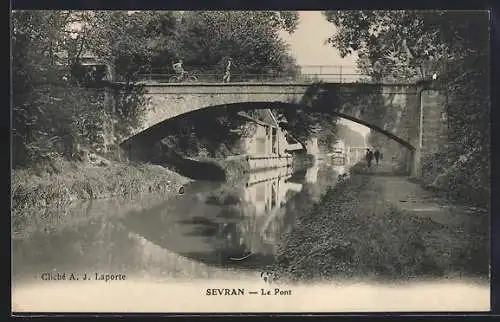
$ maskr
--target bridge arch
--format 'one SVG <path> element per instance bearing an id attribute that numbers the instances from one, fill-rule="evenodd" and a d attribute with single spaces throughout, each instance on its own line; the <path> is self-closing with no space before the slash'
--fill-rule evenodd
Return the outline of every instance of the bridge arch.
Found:
<path id="1" fill-rule="evenodd" d="M 165 129 L 165 122 L 199 111 L 206 112 L 220 110 L 230 113 L 234 109 L 247 109 L 250 105 L 255 108 L 268 109 L 270 104 L 277 106 L 294 103 L 306 108 L 320 108 L 315 104 L 323 105 L 321 112 L 331 113 L 369 127 L 389 137 L 408 149 L 395 157 L 410 167 L 411 176 L 418 177 L 422 175 L 421 160 L 424 156 L 434 153 L 437 147 L 435 143 L 445 132 L 439 113 L 444 111 L 446 106 L 446 97 L 444 89 L 433 83 L 421 82 L 414 84 L 333 83 L 249 83 L 195 83 L 177 84 L 145 83 L 138 85 L 144 87 L 147 99 L 146 114 L 142 124 L 133 129 L 128 138 L 123 138 L 122 147 L 138 143 L 137 148 L 147 147 L 151 139 L 159 137 Z M 123 84 L 111 83 L 111 87 L 119 91 Z M 384 113 L 390 110 L 395 113 Z M 292 105 L 285 105 L 297 109 Z"/>
<path id="2" fill-rule="evenodd" d="M 421 86 L 416 84 L 381 84 L 347 83 L 235 83 L 222 84 L 214 83 L 180 84 L 171 84 L 147 83 L 139 85 L 145 89 L 147 101 L 146 114 L 143 123 L 132 131 L 131 136 L 140 133 L 156 124 L 191 111 L 202 110 L 209 106 L 217 106 L 221 105 L 236 106 L 235 103 L 262 103 L 277 104 L 291 102 L 313 107 L 320 101 L 326 102 L 330 107 L 347 116 L 353 116 L 357 113 L 351 109 L 360 111 L 363 106 L 368 106 L 376 103 L 381 105 L 381 109 L 396 109 L 408 112 L 413 115 L 406 118 L 410 124 L 406 128 L 418 129 L 418 119 L 417 115 L 420 105 L 419 98 Z M 414 147 L 417 143 L 418 139 L 414 130 L 412 134 L 405 135 L 407 139 Z M 358 120 L 367 121 L 357 116 Z M 375 124 L 369 120 L 368 124 Z M 118 89 L 122 86 L 118 84 Z"/>
<path id="3" fill-rule="evenodd" d="M 206 106 L 173 116 L 155 124 L 139 132 L 121 143 L 122 148 L 132 145 L 148 146 L 160 140 L 169 134 L 170 124 L 176 121 L 194 114 L 206 113 L 207 117 L 214 117 L 231 114 L 235 114 L 240 111 L 266 109 L 304 109 L 313 112 L 317 112 L 334 115 L 354 122 L 367 127 L 375 131 L 384 135 L 400 144 L 411 152 L 415 151 L 416 147 L 410 142 L 385 129 L 370 122 L 344 112 L 340 112 L 333 109 L 327 109 L 319 107 L 310 106 L 303 103 L 298 103 L 274 101 L 242 101 L 226 104 L 214 105 L 210 106 Z"/>

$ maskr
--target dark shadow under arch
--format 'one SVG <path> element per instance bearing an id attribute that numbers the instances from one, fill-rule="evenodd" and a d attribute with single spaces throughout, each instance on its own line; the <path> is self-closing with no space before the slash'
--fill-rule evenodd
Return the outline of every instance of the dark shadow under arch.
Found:
<path id="1" fill-rule="evenodd" d="M 158 123 L 140 132 L 121 143 L 120 147 L 126 147 L 136 143 L 144 144 L 156 142 L 168 135 L 168 124 L 175 121 L 189 116 L 195 114 L 206 113 L 208 117 L 215 117 L 227 114 L 235 114 L 240 111 L 255 109 L 285 109 L 289 108 L 304 109 L 314 112 L 329 113 L 365 126 L 382 134 L 397 142 L 412 152 L 415 151 L 415 147 L 405 140 L 388 131 L 368 122 L 359 119 L 350 115 L 332 110 L 321 108 L 317 108 L 298 103 L 274 102 L 264 101 L 266 102 L 241 102 L 214 106 L 210 106 L 184 113 Z"/>

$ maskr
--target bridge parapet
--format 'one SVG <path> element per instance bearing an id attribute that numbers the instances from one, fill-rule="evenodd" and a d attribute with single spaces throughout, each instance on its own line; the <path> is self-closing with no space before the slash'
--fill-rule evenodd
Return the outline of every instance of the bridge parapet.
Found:
<path id="1" fill-rule="evenodd" d="M 303 82 L 311 84 L 318 81 L 340 83 L 375 83 L 380 81 L 375 80 L 368 74 L 361 72 L 356 65 L 304 65 L 300 67 L 300 71 L 277 71 L 272 67 L 268 67 L 266 72 L 246 72 L 234 69 L 230 74 L 230 78 L 231 82 L 243 83 L 282 82 Z M 225 73 L 225 69 L 217 68 L 206 68 L 198 69 L 192 66 L 186 66 L 186 73 L 182 78 L 167 68 L 157 68 L 147 67 L 141 74 L 137 75 L 139 80 L 151 82 L 168 83 L 194 82 L 213 83 L 223 82 Z M 408 80 L 409 83 L 417 82 L 417 78 Z M 385 82 L 401 82 L 401 80 L 388 80 Z"/>

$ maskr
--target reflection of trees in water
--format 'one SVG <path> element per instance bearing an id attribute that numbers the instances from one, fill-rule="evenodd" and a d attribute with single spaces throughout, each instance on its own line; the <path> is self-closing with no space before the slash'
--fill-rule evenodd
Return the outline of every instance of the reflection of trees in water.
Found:
<path id="1" fill-rule="evenodd" d="M 325 165 L 324 165 L 320 167 L 318 174 L 318 178 L 317 185 L 321 190 L 321 191 L 326 192 L 328 186 L 330 186 L 334 184 L 336 180 L 338 174 L 332 167 Z"/>
<path id="2" fill-rule="evenodd" d="M 175 252 L 183 256 L 209 264 L 221 265 L 225 260 L 225 255 L 239 255 L 248 251 L 254 243 L 251 210 L 241 198 L 242 189 L 235 187 L 224 187 L 217 189 L 210 189 L 202 191 L 198 188 L 195 194 L 188 193 L 177 199 L 151 209 L 138 215 L 128 216 L 123 223 L 131 230 L 137 233 L 158 246 Z M 187 191 L 191 191 L 188 186 Z"/>
<path id="3" fill-rule="evenodd" d="M 219 217 L 223 217 L 227 220 L 219 224 L 218 232 L 216 236 L 218 248 L 225 256 L 239 258 L 249 253 L 265 251 L 260 231 L 262 224 L 256 215 L 255 206 L 246 202 L 241 202 L 238 207 L 232 206 L 221 210 Z"/>
<path id="4" fill-rule="evenodd" d="M 252 253 L 244 265 L 255 263 L 263 260 L 268 261 L 274 256 L 276 245 L 281 242 L 282 235 L 294 225 L 296 212 L 304 211 L 304 207 L 311 205 L 311 190 L 301 193 L 288 190 L 283 201 L 276 204 L 277 208 L 269 209 L 266 213 L 258 214 L 259 208 L 251 201 L 246 201 L 246 187 L 236 184 L 207 189 L 198 189 L 194 195 L 187 193 L 179 199 L 161 207 L 157 207 L 140 215 L 126 220 L 126 225 L 154 243 L 189 258 L 215 265 L 226 265 L 231 262 L 229 258 L 240 258 Z M 320 189 L 330 182 L 327 178 L 322 178 L 316 183 L 321 185 Z M 332 176 L 320 168 L 320 176 Z M 172 219 L 172 213 L 180 214 L 178 219 Z M 288 189 L 288 185 L 283 184 L 282 189 Z M 282 195 L 277 191 L 277 195 Z"/>
<path id="5" fill-rule="evenodd" d="M 221 253 L 222 257 L 226 259 L 226 260 L 232 257 L 239 258 L 250 252 L 249 246 L 247 244 L 245 240 L 245 232 L 241 230 L 240 223 L 236 223 L 225 223 L 221 224 L 216 237 L 217 239 L 217 248 Z"/>
<path id="6" fill-rule="evenodd" d="M 242 184 L 230 184 L 226 185 L 216 190 L 207 192 L 205 196 L 205 201 L 207 204 L 211 204 L 223 206 L 230 205 L 240 205 L 243 201 L 243 197 L 244 189 Z"/>
<path id="7" fill-rule="evenodd" d="M 290 232 L 297 222 L 297 217 L 301 214 L 310 212 L 314 206 L 316 202 L 319 202 L 321 198 L 327 191 L 329 187 L 336 184 L 337 173 L 332 168 L 325 165 L 320 165 L 318 172 L 318 179 L 315 184 L 304 184 L 302 190 L 298 193 L 286 203 L 283 219 L 283 232 Z"/>
<path id="8" fill-rule="evenodd" d="M 326 192 L 329 186 L 335 185 L 337 180 L 337 174 L 331 167 L 325 166 L 320 166 L 320 169 L 318 171 L 318 177 L 317 181 L 313 184 L 305 183 L 302 190 L 303 198 L 309 200 L 308 204 L 312 206 L 312 203 L 318 202 L 321 198 Z"/>
<path id="9" fill-rule="evenodd" d="M 279 242 L 286 226 L 285 209 L 287 201 L 291 199 L 297 192 L 288 190 L 283 199 L 278 204 L 276 201 L 277 196 L 282 194 L 275 190 L 270 188 L 269 205 L 266 197 L 260 201 L 272 207 L 265 207 L 265 213 L 258 214 L 257 206 L 250 201 L 248 202 L 244 200 L 245 189 L 234 187 L 225 187 L 209 193 L 205 199 L 208 204 L 217 204 L 223 207 L 216 217 L 222 221 L 218 225 L 218 230 L 216 236 L 218 249 L 226 256 L 239 258 L 243 257 L 249 253 L 259 253 L 271 255 L 275 253 L 275 248 Z M 283 178 L 282 185 L 274 185 L 275 188 L 288 189 Z M 253 185 L 251 187 L 259 192 L 268 191 L 261 187 Z M 267 181 L 262 184 L 270 184 Z"/>
<path id="10" fill-rule="evenodd" d="M 327 185 L 331 183 L 334 172 L 330 169 L 321 167 L 319 171 L 319 179 L 316 184 L 311 186 L 300 193 L 288 190 L 284 199 L 279 203 L 275 209 L 270 209 L 262 214 L 257 214 L 257 208 L 253 201 L 246 201 L 245 191 L 246 187 L 236 184 L 203 190 L 190 197 L 188 193 L 178 200 L 175 205 L 165 206 L 152 210 L 138 218 L 128 220 L 128 226 L 136 230 L 146 238 L 163 247 L 174 251 L 184 256 L 210 264 L 219 265 L 227 265 L 232 261 L 228 258 L 240 258 L 252 253 L 245 261 L 254 262 L 264 259 L 268 261 L 274 256 L 275 248 L 281 241 L 283 234 L 295 224 L 295 214 L 310 209 L 314 195 L 321 195 L 321 189 L 325 190 Z M 178 236 L 173 238 L 162 238 L 172 226 L 171 220 L 164 221 L 165 217 L 172 217 L 172 212 L 182 214 L 182 219 L 175 221 L 184 226 L 187 233 L 173 234 Z M 204 240 L 203 245 L 189 247 L 192 238 L 199 240 L 200 236 Z M 285 183 L 282 189 L 288 189 Z M 173 229 L 179 232 L 179 227 Z M 170 245 L 173 241 L 177 245 Z"/>
<path id="11" fill-rule="evenodd" d="M 247 224 L 248 220 L 243 201 L 243 189 L 233 186 L 225 186 L 225 187 L 209 193 L 205 199 L 205 203 L 219 205 L 223 207 L 219 212 L 217 216 L 218 222 L 215 236 L 217 249 L 221 252 L 223 257 L 227 257 L 234 256 L 238 257 L 243 253 L 248 252 L 248 229 Z"/>

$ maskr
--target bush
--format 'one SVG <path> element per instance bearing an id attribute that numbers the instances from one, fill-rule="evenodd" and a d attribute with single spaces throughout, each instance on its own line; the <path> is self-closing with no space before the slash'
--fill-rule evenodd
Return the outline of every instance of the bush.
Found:
<path id="1" fill-rule="evenodd" d="M 458 201 L 473 204 L 480 207 L 489 208 L 491 197 L 489 160 L 484 160 L 484 154 L 478 152 L 454 156 L 453 152 L 443 151 L 427 157 L 422 162 L 424 184 L 431 188 L 444 192 L 447 196 Z"/>

